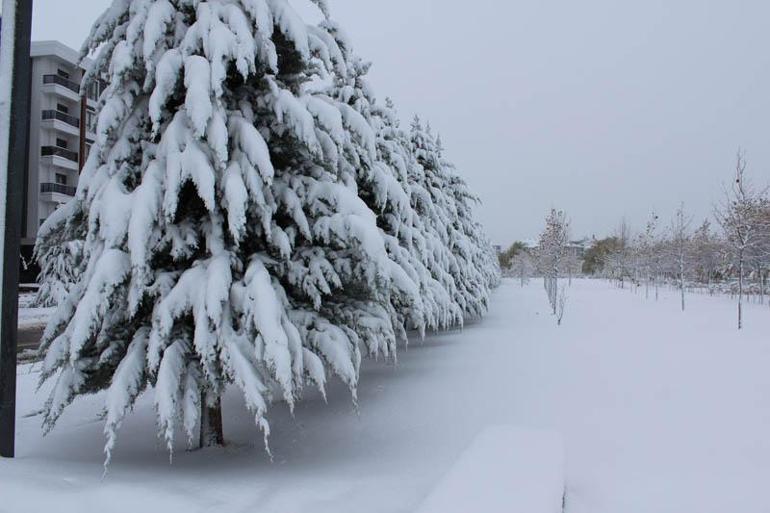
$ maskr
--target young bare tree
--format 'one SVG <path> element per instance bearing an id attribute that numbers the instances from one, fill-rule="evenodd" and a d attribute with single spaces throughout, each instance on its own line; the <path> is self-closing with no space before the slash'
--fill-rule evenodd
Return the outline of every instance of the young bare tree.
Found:
<path id="1" fill-rule="evenodd" d="M 558 280 L 566 255 L 566 251 L 569 238 L 569 222 L 564 212 L 552 209 L 546 219 L 546 226 L 539 239 L 538 250 L 538 255 L 540 262 L 540 267 L 543 273 L 545 289 L 554 315 L 558 315 Z"/>
<path id="2" fill-rule="evenodd" d="M 645 280 L 645 297 L 649 299 L 649 292 L 651 284 L 655 286 L 657 300 L 657 277 L 660 272 L 660 259 L 656 245 L 656 233 L 659 216 L 653 211 L 650 218 L 647 223 L 643 232 L 638 236 L 637 243 L 637 251 L 642 278 Z"/>
<path id="3" fill-rule="evenodd" d="M 770 201 L 767 197 L 763 195 L 758 215 L 760 232 L 758 246 L 756 254 L 760 276 L 761 292 L 763 297 L 767 289 L 767 282 L 770 271 Z"/>
<path id="4" fill-rule="evenodd" d="M 737 274 L 738 282 L 737 316 L 738 330 L 743 327 L 743 316 L 744 282 L 750 257 L 761 246 L 764 236 L 767 232 L 766 223 L 762 219 L 761 213 L 767 202 L 764 192 L 755 188 L 746 177 L 746 159 L 740 150 L 737 154 L 734 179 L 730 187 L 725 189 L 725 197 L 720 207 L 716 209 L 715 215 L 723 231 L 730 261 Z"/>
<path id="5" fill-rule="evenodd" d="M 669 253 L 680 293 L 681 305 L 681 310 L 685 311 L 685 280 L 689 267 L 691 256 L 691 242 L 690 229 L 692 218 L 685 213 L 684 204 L 681 204 L 677 210 L 673 219 L 671 229 L 671 237 L 669 246 L 670 252 Z"/>
<path id="6" fill-rule="evenodd" d="M 722 261 L 722 256 L 724 252 L 722 242 L 712 230 L 710 221 L 707 218 L 695 231 L 692 238 L 692 262 L 696 278 L 701 283 L 706 284 L 709 293 L 713 293 L 712 283 L 716 273 L 719 268 Z"/>
<path id="7" fill-rule="evenodd" d="M 560 326 L 562 322 L 564 315 L 567 300 L 566 289 L 562 288 L 560 292 L 558 297 L 556 311 L 557 325 Z"/>
<path id="8" fill-rule="evenodd" d="M 631 230 L 624 217 L 623 218 L 613 238 L 616 242 L 612 251 L 606 255 L 603 267 L 604 273 L 607 278 L 616 280 L 621 289 L 625 288 L 625 280 L 633 276 L 633 263 L 632 240 Z"/>
<path id="9" fill-rule="evenodd" d="M 568 278 L 568 283 L 570 287 L 572 284 L 572 278 L 579 273 L 582 267 L 582 260 L 578 254 L 578 250 L 576 246 L 572 246 L 567 248 L 563 263 L 564 270 L 566 271 Z"/>
<path id="10" fill-rule="evenodd" d="M 535 265 L 533 261 L 533 258 L 529 251 L 523 250 L 510 257 L 508 271 L 519 279 L 521 287 L 527 284 L 535 269 Z"/>
<path id="11" fill-rule="evenodd" d="M 746 260 L 751 272 L 753 280 L 758 287 L 758 302 L 763 305 L 766 292 L 766 285 L 768 270 L 770 267 L 770 203 L 765 195 L 761 195 L 759 199 L 755 217 L 756 243 L 747 251 Z"/>

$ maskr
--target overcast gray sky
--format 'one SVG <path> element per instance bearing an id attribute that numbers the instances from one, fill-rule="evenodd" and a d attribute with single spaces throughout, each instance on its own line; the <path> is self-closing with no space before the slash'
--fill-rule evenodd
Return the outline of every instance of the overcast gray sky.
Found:
<path id="1" fill-rule="evenodd" d="M 576 236 L 611 233 L 622 217 L 640 228 L 653 207 L 667 219 L 682 200 L 698 219 L 710 214 L 713 203 L 720 199 L 722 182 L 728 181 L 737 147 L 744 147 L 754 181 L 766 184 L 770 175 L 770 29 L 770 3 L 765 0 L 487 0 L 464 1 L 456 0 L 329 0 L 333 15 L 350 36 L 358 53 L 374 63 L 370 79 L 379 97 L 392 96 L 405 120 L 420 112 L 442 135 L 447 151 L 484 202 L 480 214 L 494 242 L 503 244 L 538 234 L 547 210 L 553 206 L 568 210 Z M 34 39 L 56 39 L 78 48 L 93 21 L 110 0 L 35 0 Z"/>

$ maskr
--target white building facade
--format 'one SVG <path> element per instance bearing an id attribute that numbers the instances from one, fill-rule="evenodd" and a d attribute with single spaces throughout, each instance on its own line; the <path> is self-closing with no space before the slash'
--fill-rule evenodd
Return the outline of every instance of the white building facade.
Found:
<path id="1" fill-rule="evenodd" d="M 56 41 L 32 42 L 31 51 L 32 64 L 31 69 L 30 130 L 24 212 L 22 231 L 22 254 L 28 258 L 34 245 L 38 227 L 54 211 L 74 196 L 80 171 L 93 141 L 96 121 L 96 107 L 101 85 L 90 88 L 85 97 L 81 98 L 80 85 L 84 71 L 79 65 L 78 52 Z"/>

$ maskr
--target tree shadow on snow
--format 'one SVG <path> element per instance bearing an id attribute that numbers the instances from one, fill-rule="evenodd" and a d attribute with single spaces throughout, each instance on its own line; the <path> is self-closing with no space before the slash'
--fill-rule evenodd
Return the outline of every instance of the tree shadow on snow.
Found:
<path id="1" fill-rule="evenodd" d="M 171 460 L 164 441 L 158 438 L 151 392 L 143 394 L 121 429 L 106 479 L 110 480 L 133 475 L 137 471 L 182 479 L 195 476 L 206 477 L 214 466 L 220 474 L 243 477 L 244 470 L 256 476 L 271 472 L 305 472 L 310 465 L 318 472 L 326 467 L 353 466 L 359 461 L 372 459 L 371 449 L 384 453 L 405 451 L 398 430 L 387 430 L 393 418 L 402 414 L 400 400 L 410 387 L 441 369 L 441 360 L 437 354 L 456 344 L 463 329 L 429 334 L 423 339 L 411 336 L 409 346 L 400 348 L 397 362 L 365 359 L 362 364 L 356 404 L 347 385 L 331 377 L 326 392 L 327 402 L 315 387 L 307 386 L 292 415 L 284 402 L 275 403 L 267 412 L 271 433 L 268 439 L 273 461 L 265 450 L 262 432 L 257 429 L 253 416 L 245 407 L 240 391 L 231 386 L 223 399 L 224 426 L 227 443 L 226 447 L 188 451 L 184 434 L 178 431 Z M 102 406 L 101 398 L 92 396 L 76 401 L 53 432 L 31 451 L 29 456 L 61 464 L 94 465 L 94 474 L 102 474 L 104 440 L 103 423 L 97 415 Z M 474 328 L 474 323 L 468 323 L 464 331 Z M 427 428 L 425 436 L 432 436 Z"/>

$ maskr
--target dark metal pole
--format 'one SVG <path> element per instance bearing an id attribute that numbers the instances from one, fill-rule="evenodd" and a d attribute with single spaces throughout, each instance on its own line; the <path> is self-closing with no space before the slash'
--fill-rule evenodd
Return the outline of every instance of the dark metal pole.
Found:
<path id="1" fill-rule="evenodd" d="M 5 202 L 0 207 L 5 209 L 5 227 L 3 236 L 2 295 L 0 318 L 0 457 L 15 457 L 16 368 L 18 304 L 18 289 L 20 258 L 20 242 L 25 169 L 26 163 L 27 142 L 29 135 L 29 110 L 31 71 L 30 48 L 32 12 L 32 0 L 4 0 L 4 15 L 15 11 L 16 15 L 2 21 L 6 31 L 13 30 L 12 82 L 10 94 L 10 116 L 7 169 L 0 169 L 0 173 L 7 173 Z M 0 91 L 1 95 L 7 95 L 8 91 Z"/>

